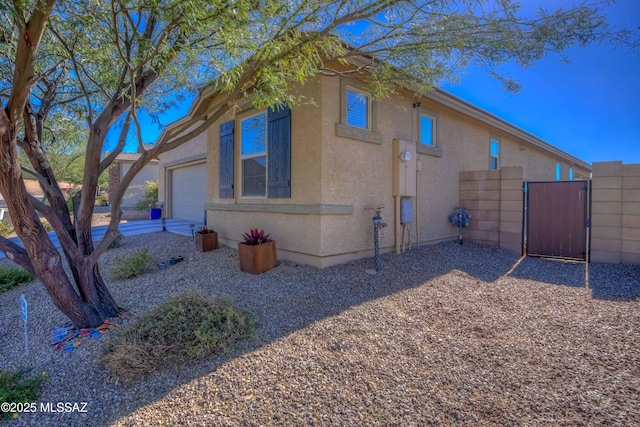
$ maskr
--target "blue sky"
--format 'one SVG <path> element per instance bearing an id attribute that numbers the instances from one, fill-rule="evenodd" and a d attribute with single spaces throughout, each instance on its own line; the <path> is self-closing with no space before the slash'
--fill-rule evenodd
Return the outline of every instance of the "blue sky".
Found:
<path id="1" fill-rule="evenodd" d="M 640 50 L 635 52 L 604 44 L 570 48 L 565 52 L 570 62 L 564 62 L 560 56 L 551 56 L 544 58 L 527 70 L 508 64 L 501 65 L 500 70 L 523 85 L 522 90 L 514 94 L 503 90 L 500 83 L 488 77 L 482 69 L 470 68 L 462 75 L 460 83 L 454 86 L 447 85 L 442 88 L 589 163 L 598 161 L 621 160 L 625 163 L 640 163 Z M 618 0 L 604 9 L 609 23 L 616 28 L 628 28 L 640 33 L 640 0 Z M 570 0 L 524 0 L 525 8 L 534 3 L 549 6 L 571 6 L 574 2 Z M 182 109 L 169 112 L 162 119 L 163 124 L 168 124 L 185 114 L 193 98 L 189 98 Z M 160 132 L 156 125 L 143 124 L 145 131 L 144 142 L 154 142 Z M 125 151 L 136 151 L 135 140 L 131 139 Z"/>
<path id="2" fill-rule="evenodd" d="M 565 52 L 569 57 L 569 63 L 563 62 L 559 56 L 546 57 L 527 70 L 507 64 L 499 69 L 524 85 L 522 90 L 516 94 L 505 92 L 499 83 L 486 76 L 482 70 L 472 68 L 462 77 L 459 85 L 442 88 L 494 114 L 581 159 L 590 163 L 598 161 L 621 160 L 625 163 L 640 163 L 640 51 L 633 52 L 604 44 L 570 48 Z M 640 33 L 640 0 L 619 0 L 605 9 L 608 22 L 615 27 L 633 29 Z M 549 4 L 565 4 L 570 3 L 556 0 L 545 2 Z"/>

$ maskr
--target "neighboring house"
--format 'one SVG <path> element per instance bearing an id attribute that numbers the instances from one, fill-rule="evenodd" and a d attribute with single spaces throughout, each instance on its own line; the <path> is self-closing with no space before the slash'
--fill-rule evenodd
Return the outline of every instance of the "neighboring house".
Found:
<path id="1" fill-rule="evenodd" d="M 26 189 L 29 194 L 39 200 L 43 200 L 45 196 L 44 197 L 44 192 L 38 181 L 34 179 L 24 179 L 24 184 Z M 9 216 L 6 203 L 2 194 L 0 192 L 0 219 L 7 218 L 5 219 L 10 219 Z M 67 197 L 70 190 L 73 186 L 72 184 L 65 182 L 58 182 L 58 184 L 65 197 Z"/>
<path id="2" fill-rule="evenodd" d="M 154 159 L 144 166 L 136 175 L 128 187 L 121 204 L 122 207 L 132 208 L 144 197 L 144 193 L 147 181 L 157 182 L 158 178 L 158 160 Z M 115 159 L 108 171 L 109 177 L 109 203 L 113 199 L 116 189 L 120 184 L 121 180 L 131 167 L 131 165 L 141 156 L 137 153 L 133 154 L 129 153 L 121 153 Z"/>
<path id="3" fill-rule="evenodd" d="M 242 233 L 252 227 L 264 228 L 277 242 L 279 258 L 322 267 L 372 255 L 374 247 L 372 216 L 381 205 L 383 220 L 387 225 L 380 239 L 381 251 L 398 250 L 405 227 L 413 245 L 456 239 L 459 232 L 447 219 L 459 202 L 459 172 L 521 166 L 526 180 L 589 179 L 590 165 L 487 112 L 442 90 L 436 90 L 416 99 L 410 90 L 398 88 L 393 96 L 374 101 L 359 80 L 342 76 L 319 76 L 298 89 L 299 93 L 315 101 L 315 105 L 301 105 L 277 111 L 253 109 L 249 102 L 234 112 L 230 112 L 199 137 L 160 157 L 159 194 L 168 206 L 168 217 L 181 218 L 185 203 L 194 214 L 184 217 L 198 221 L 197 212 L 206 210 L 208 226 L 218 231 L 221 241 L 231 246 L 240 240 Z M 204 91 L 193 103 L 189 114 L 194 117 L 216 103 L 216 94 Z M 410 222 L 405 226 L 401 222 L 401 200 L 410 200 Z M 186 134 L 184 119 L 164 129 L 176 135 Z"/>

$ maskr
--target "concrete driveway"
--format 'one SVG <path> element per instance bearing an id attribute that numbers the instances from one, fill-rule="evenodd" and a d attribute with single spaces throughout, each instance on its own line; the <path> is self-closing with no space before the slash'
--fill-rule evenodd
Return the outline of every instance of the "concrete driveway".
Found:
<path id="1" fill-rule="evenodd" d="M 119 224 L 119 230 L 123 235 L 128 236 L 156 232 L 163 231 L 163 227 L 162 220 L 149 220 L 133 221 Z M 185 220 L 174 219 L 165 219 L 165 230 L 172 233 L 190 236 L 202 225 Z M 94 241 L 101 240 L 109 226 L 98 226 L 92 228 Z M 56 247 L 60 246 L 57 236 L 54 232 L 48 232 L 49 236 Z M 10 240 L 23 247 L 22 242 L 16 237 Z M 5 257 L 4 253 L 0 252 L 0 258 Z"/>

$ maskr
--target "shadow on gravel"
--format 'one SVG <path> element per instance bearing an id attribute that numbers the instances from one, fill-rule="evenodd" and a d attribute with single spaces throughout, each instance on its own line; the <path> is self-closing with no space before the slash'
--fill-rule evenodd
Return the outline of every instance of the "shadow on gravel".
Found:
<path id="1" fill-rule="evenodd" d="M 70 370 L 58 368 L 54 364 L 68 366 L 70 355 L 54 355 L 49 363 L 53 366 L 36 366 L 51 372 L 52 389 L 55 381 L 68 381 L 68 378 L 53 377 L 56 370 L 69 373 L 80 386 L 57 397 L 59 401 L 91 401 L 91 415 L 79 414 L 77 418 L 65 417 L 65 425 L 108 425 L 150 403 L 160 399 L 176 387 L 210 373 L 229 360 L 258 349 L 312 324 L 367 302 L 420 286 L 432 279 L 454 289 L 494 282 L 516 266 L 511 276 L 567 286 L 585 286 L 585 265 L 529 258 L 520 259 L 519 255 L 501 249 L 469 243 L 446 242 L 435 245 L 417 247 L 404 254 L 389 253 L 382 255 L 382 270 L 376 275 L 367 274 L 365 270 L 374 269 L 373 257 L 323 269 L 285 262 L 266 273 L 256 276 L 238 271 L 236 250 L 228 247 L 205 253 L 195 252 L 191 239 L 170 235 L 169 245 L 153 248 L 153 255 L 158 262 L 176 254 L 185 255 L 185 261 L 165 270 L 156 270 L 138 279 L 110 283 L 110 288 L 119 303 L 137 315 L 164 302 L 167 297 L 184 292 L 196 292 L 209 297 L 222 296 L 232 299 L 238 308 L 249 311 L 260 326 L 257 338 L 242 344 L 237 351 L 221 357 L 212 357 L 185 367 L 177 367 L 153 374 L 154 380 L 117 384 L 107 371 L 86 369 L 82 362 Z M 638 296 L 638 269 L 630 268 L 624 277 L 623 292 L 611 293 L 597 283 L 606 283 L 612 273 L 606 267 L 592 269 L 593 298 L 624 296 L 628 299 Z M 88 343 L 77 350 L 89 358 L 94 357 L 102 343 Z M 43 424 L 59 425 L 60 418 L 47 418 L 45 414 L 38 414 Z M 135 243 L 145 242 L 146 236 L 126 237 Z M 138 291 L 118 293 L 118 289 L 132 287 Z M 17 330 L 15 340 L 20 343 L 21 331 Z M 100 265 L 106 270 L 109 266 L 106 262 Z M 119 255 L 117 248 L 110 256 Z"/>
<path id="2" fill-rule="evenodd" d="M 592 291 L 592 296 L 597 299 L 618 300 L 629 301 L 634 299 L 640 297 L 640 266 L 616 264 L 590 264 L 589 269 L 589 286 Z"/>
<path id="3" fill-rule="evenodd" d="M 117 414 L 109 414 L 104 421 L 107 426 L 126 414 L 130 414 L 146 403 L 160 399 L 174 388 L 208 374 L 229 360 L 260 348 L 319 321 L 339 314 L 353 307 L 422 285 L 429 280 L 451 273 L 469 277 L 459 283 L 451 283 L 450 286 L 464 286 L 468 283 L 492 282 L 508 272 L 520 257 L 504 250 L 468 243 L 461 245 L 451 241 L 435 245 L 418 247 L 404 254 L 387 253 L 382 255 L 382 270 L 373 276 L 364 271 L 375 268 L 373 257 L 322 269 L 286 262 L 263 274 L 256 276 L 238 271 L 236 250 L 226 247 L 196 256 L 203 259 L 216 260 L 217 267 L 208 280 L 196 279 L 197 270 L 192 270 L 194 259 L 160 274 L 182 292 L 193 291 L 209 296 L 220 295 L 232 299 L 237 307 L 249 311 L 260 326 L 257 337 L 243 344 L 236 352 L 190 365 L 188 370 L 178 367 L 154 374 L 167 379 L 160 382 L 143 380 L 113 388 L 123 404 Z M 152 292 L 141 296 L 146 306 L 151 307 L 159 304 Z M 134 313 L 140 310 L 136 307 L 131 307 Z M 129 302 L 119 300 L 123 305 Z M 177 277 L 168 276 L 175 273 Z"/>
<path id="4" fill-rule="evenodd" d="M 546 259 L 535 257 L 525 257 L 509 276 L 558 285 L 574 287 L 585 287 L 587 283 L 586 280 L 586 264 L 582 262 L 554 259 Z"/>
<path id="5" fill-rule="evenodd" d="M 558 285 L 574 287 L 588 287 L 592 292 L 592 297 L 596 299 L 630 301 L 640 296 L 640 266 L 616 264 L 587 264 L 583 262 L 555 259 L 549 259 L 534 257 L 525 257 L 509 276 Z"/>

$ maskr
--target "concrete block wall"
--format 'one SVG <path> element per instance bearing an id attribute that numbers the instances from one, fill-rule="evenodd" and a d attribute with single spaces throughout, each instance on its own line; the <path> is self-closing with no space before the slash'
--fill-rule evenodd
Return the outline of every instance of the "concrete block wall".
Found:
<path id="1" fill-rule="evenodd" d="M 591 262 L 610 263 L 640 264 L 640 164 L 634 164 L 624 165 L 620 160 L 611 162 L 598 162 L 593 164 L 592 183 L 591 250 Z"/>
<path id="2" fill-rule="evenodd" d="M 121 166 L 119 162 L 114 162 L 108 170 L 108 199 L 110 204 L 115 196 L 115 192 L 120 184 Z"/>
<path id="3" fill-rule="evenodd" d="M 522 208 L 523 196 L 522 192 L 523 178 L 523 167 L 509 167 L 498 170 L 468 171 L 460 171 L 460 205 L 466 208 L 472 215 L 471 225 L 463 231 L 464 239 L 475 242 L 500 247 L 520 253 L 522 248 Z"/>

